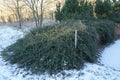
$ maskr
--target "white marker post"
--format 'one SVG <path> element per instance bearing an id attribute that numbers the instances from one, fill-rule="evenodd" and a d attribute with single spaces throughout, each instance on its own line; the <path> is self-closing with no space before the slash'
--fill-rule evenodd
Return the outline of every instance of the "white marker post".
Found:
<path id="1" fill-rule="evenodd" d="M 75 30 L 75 48 L 77 48 L 77 30 Z"/>

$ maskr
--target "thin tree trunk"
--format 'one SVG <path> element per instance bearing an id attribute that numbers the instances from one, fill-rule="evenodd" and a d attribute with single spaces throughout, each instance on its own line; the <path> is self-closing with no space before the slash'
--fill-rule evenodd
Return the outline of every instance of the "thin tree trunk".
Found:
<path id="1" fill-rule="evenodd" d="M 20 28 L 21 28 L 22 24 L 22 20 L 21 11 L 19 4 L 19 0 L 17 0 L 16 4 L 17 2 L 16 8 L 18 20 Z"/>
<path id="2" fill-rule="evenodd" d="M 41 10 L 40 21 L 40 26 L 43 27 L 42 25 L 43 21 L 43 0 L 41 0 Z"/>

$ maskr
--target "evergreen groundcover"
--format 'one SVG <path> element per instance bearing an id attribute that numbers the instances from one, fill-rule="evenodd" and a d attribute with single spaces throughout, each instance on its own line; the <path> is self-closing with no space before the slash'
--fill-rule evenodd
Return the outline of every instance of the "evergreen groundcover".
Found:
<path id="1" fill-rule="evenodd" d="M 99 36 L 99 43 L 103 45 L 105 45 L 113 42 L 115 38 L 115 23 L 113 21 L 102 19 L 103 20 L 98 19 L 96 20 L 85 21 L 85 24 L 90 27 L 94 27 L 96 30 Z"/>
<path id="2" fill-rule="evenodd" d="M 23 38 L 19 40 L 14 44 L 5 49 L 2 53 L 3 58 L 13 64 L 18 64 L 19 67 L 26 68 L 26 69 L 31 71 L 34 73 L 40 73 L 44 72 L 55 73 L 59 72 L 63 70 L 76 69 L 80 69 L 82 66 L 84 62 L 94 62 L 96 61 L 97 45 L 98 41 L 96 37 L 98 33 L 97 32 L 95 27 L 86 26 L 83 24 L 78 20 L 74 21 L 66 21 L 61 24 L 53 26 L 51 26 L 41 29 L 35 29 L 33 30 Z M 78 38 L 77 48 L 75 48 L 75 30 L 79 31 L 77 36 Z"/>

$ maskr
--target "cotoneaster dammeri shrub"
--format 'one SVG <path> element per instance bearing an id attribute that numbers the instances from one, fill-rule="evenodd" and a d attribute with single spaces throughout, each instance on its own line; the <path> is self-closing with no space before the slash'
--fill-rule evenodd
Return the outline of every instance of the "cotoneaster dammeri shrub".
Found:
<path id="1" fill-rule="evenodd" d="M 100 44 L 105 45 L 105 44 L 113 42 L 115 38 L 115 23 L 113 21 L 105 20 L 94 20 L 92 21 L 93 20 L 85 22 L 87 26 L 94 27 L 95 27 L 98 34 L 100 38 Z"/>
<path id="2" fill-rule="evenodd" d="M 4 50 L 2 55 L 3 55 L 5 60 L 10 61 L 10 63 L 14 64 L 18 64 L 19 67 L 23 67 L 26 68 L 34 73 L 39 73 L 44 72 L 55 73 L 63 70 L 76 69 L 80 69 L 82 66 L 84 62 L 95 62 L 97 50 L 96 47 L 97 49 L 96 31 L 93 31 L 96 29 L 91 29 L 91 28 L 84 25 L 79 21 L 68 21 L 56 26 L 51 26 L 38 30 L 37 30 L 38 32 L 35 30 L 32 31 L 22 39 L 19 40 L 14 44 L 10 46 L 6 49 Z M 78 40 L 77 48 L 75 48 L 75 30 L 78 30 Z M 9 55 L 9 52 L 13 52 L 13 54 Z"/>

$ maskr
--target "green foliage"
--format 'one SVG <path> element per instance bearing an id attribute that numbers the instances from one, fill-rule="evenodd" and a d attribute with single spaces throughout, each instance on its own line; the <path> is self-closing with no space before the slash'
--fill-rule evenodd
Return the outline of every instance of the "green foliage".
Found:
<path id="1" fill-rule="evenodd" d="M 115 26 L 114 22 L 107 20 L 95 20 L 97 21 L 92 21 L 86 22 L 86 25 L 93 27 L 95 27 L 97 31 L 98 35 L 99 33 L 100 40 L 100 44 L 105 45 L 105 44 L 113 42 L 115 38 Z"/>
<path id="2" fill-rule="evenodd" d="M 107 12 L 106 11 L 104 8 L 105 6 L 103 2 L 101 1 L 103 0 L 97 0 L 96 3 L 96 5 L 95 10 L 96 14 L 102 15 Z"/>
<path id="3" fill-rule="evenodd" d="M 63 12 L 61 13 L 68 13 L 73 14 L 74 13 L 78 13 L 79 9 L 79 4 L 78 0 L 66 0 L 65 5 L 63 6 L 61 11 Z"/>
<path id="4" fill-rule="evenodd" d="M 80 3 L 79 9 L 80 8 L 79 12 L 80 10 L 80 13 L 86 14 L 86 13 L 92 16 L 93 16 L 93 7 L 92 3 L 85 0 L 80 0 L 79 4 Z"/>
<path id="5" fill-rule="evenodd" d="M 65 4 L 60 10 L 59 6 L 55 6 L 57 7 L 57 9 L 55 13 L 56 20 L 62 21 L 61 20 L 76 19 L 80 19 L 84 14 L 86 18 L 87 15 L 88 17 L 91 16 L 93 16 L 93 7 L 92 3 L 88 2 L 84 0 L 79 0 L 81 1 L 75 0 L 66 0 Z M 60 16 L 57 16 L 58 15 Z"/>
<path id="6" fill-rule="evenodd" d="M 101 41 L 101 44 L 104 44 L 113 42 L 115 37 L 115 31 L 114 26 L 115 26 L 113 22 L 107 21 L 103 22 L 103 21 L 97 24 L 99 25 L 97 28 L 97 32 L 99 33 Z"/>
<path id="7" fill-rule="evenodd" d="M 62 24 L 55 26 L 50 27 L 50 26 L 43 29 L 37 30 L 38 29 L 33 30 L 30 34 L 26 35 L 23 39 L 18 40 L 17 42 L 6 49 L 4 51 L 2 55 L 3 55 L 5 59 L 9 61 L 13 64 L 17 63 L 20 67 L 24 67 L 30 70 L 34 73 L 44 72 L 46 71 L 51 73 L 55 73 L 65 69 L 67 70 L 72 69 L 78 69 L 82 66 L 85 61 L 94 62 L 96 58 L 97 46 L 96 33 L 95 29 L 91 29 L 90 27 L 87 27 L 84 25 L 79 21 L 66 21 L 68 22 L 63 22 Z M 74 36 L 75 32 L 73 31 L 78 30 L 78 43 L 77 48 L 75 48 L 74 41 L 75 41 Z M 8 55 L 8 52 L 13 52 L 13 54 L 12 55 Z M 38 31 L 36 34 L 36 30 Z M 32 32 L 32 37 L 31 35 Z"/>
<path id="8" fill-rule="evenodd" d="M 91 28 L 88 27 L 87 31 L 86 32 L 82 32 L 78 33 L 79 37 L 78 35 L 79 40 L 78 38 L 78 45 L 79 43 L 78 48 L 78 53 L 81 52 L 81 58 L 82 56 L 84 60 L 87 61 L 91 62 L 95 62 L 96 60 L 97 46 L 96 32 L 95 29 Z"/>
<path id="9" fill-rule="evenodd" d="M 114 1 L 113 4 L 114 4 L 113 8 L 114 12 L 119 13 L 120 13 L 120 0 L 118 1 Z"/>
<path id="10" fill-rule="evenodd" d="M 108 18 L 111 20 L 117 23 L 120 23 L 120 13 L 114 13 Z"/>
<path id="11" fill-rule="evenodd" d="M 79 4 L 78 0 L 66 0 L 65 4 L 64 5 L 61 10 L 62 15 L 60 16 L 62 16 L 62 20 L 73 19 L 78 19 L 79 17 L 78 18 L 79 10 Z"/>
<path id="12" fill-rule="evenodd" d="M 61 20 L 71 19 L 76 16 L 77 12 L 78 12 L 79 4 L 77 0 L 66 0 L 65 4 L 62 8 L 61 10 L 60 5 L 60 1 L 57 6 L 56 4 L 56 6 L 55 16 L 56 20 L 62 21 Z"/>
<path id="13" fill-rule="evenodd" d="M 120 23 L 120 0 L 118 1 L 114 0 L 113 3 L 113 8 L 112 15 L 108 18 L 114 21 L 115 22 Z"/>
<path id="14" fill-rule="evenodd" d="M 85 1 L 87 0 L 80 0 L 80 8 L 79 12 L 80 10 L 79 19 L 84 20 L 90 20 L 94 19 L 93 14 L 94 13 L 93 8 L 93 4 L 90 2 Z"/>
<path id="15" fill-rule="evenodd" d="M 95 11 L 96 15 L 97 13 L 97 17 L 101 18 L 105 18 L 109 16 L 111 14 L 112 10 L 112 5 L 110 0 L 103 0 L 105 1 L 101 0 L 97 0 L 96 2 Z"/>
<path id="16" fill-rule="evenodd" d="M 58 4 L 56 6 L 55 16 L 56 20 L 57 20 L 61 21 L 62 19 L 61 6 L 60 2 L 58 2 Z"/>
<path id="17" fill-rule="evenodd" d="M 114 22 L 106 20 L 90 20 L 84 21 L 86 25 L 84 25 L 81 21 L 77 20 L 69 20 L 67 21 L 61 21 L 61 24 L 58 24 L 54 26 L 50 26 L 40 29 L 34 29 L 28 34 L 23 38 L 19 40 L 14 44 L 8 47 L 2 52 L 2 56 L 3 56 L 5 60 L 10 61 L 10 63 L 14 64 L 18 64 L 19 67 L 22 67 L 27 69 L 33 72 L 34 73 L 40 73 L 44 72 L 55 73 L 62 71 L 62 70 L 77 69 L 81 68 L 84 62 L 94 62 L 96 61 L 97 49 L 98 42 L 103 45 L 109 43 L 113 42 L 115 35 L 115 31 L 114 26 L 115 28 Z M 77 48 L 75 48 L 75 30 L 79 31 L 78 32 Z"/>

